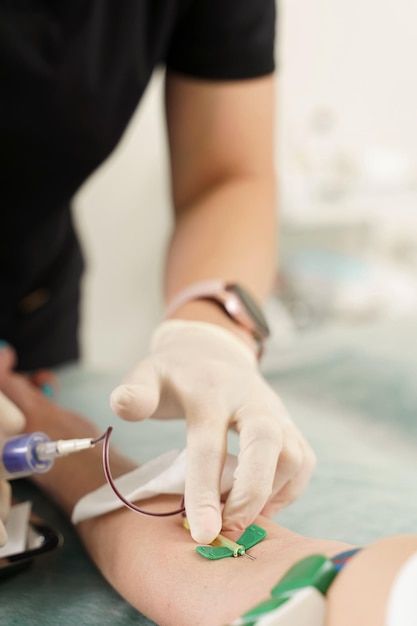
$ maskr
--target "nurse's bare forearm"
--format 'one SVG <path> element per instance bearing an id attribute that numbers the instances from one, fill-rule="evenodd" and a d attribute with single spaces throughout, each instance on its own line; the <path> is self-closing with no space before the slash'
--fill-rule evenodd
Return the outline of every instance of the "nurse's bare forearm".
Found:
<path id="1" fill-rule="evenodd" d="M 277 224 L 275 204 L 275 181 L 272 175 L 263 177 L 255 176 L 238 176 L 227 179 L 202 191 L 200 196 L 190 205 L 177 210 L 177 221 L 169 248 L 166 269 L 166 294 L 169 299 L 186 285 L 200 280 L 218 277 L 243 283 L 260 299 L 264 299 L 270 290 L 274 274 Z"/>
<path id="2" fill-rule="evenodd" d="M 275 260 L 276 220 L 274 152 L 275 123 L 275 84 L 273 75 L 247 80 L 217 81 L 199 80 L 169 72 L 166 76 L 166 110 L 171 169 L 172 195 L 175 213 L 175 227 L 168 253 L 166 269 L 165 295 L 168 301 L 187 285 L 203 280 L 217 278 L 239 282 L 261 301 L 267 296 L 273 280 Z M 187 305 L 177 316 L 224 323 L 226 316 L 209 303 L 200 303 L 197 311 L 195 304 Z"/>
<path id="3" fill-rule="evenodd" d="M 167 302 L 187 285 L 203 280 L 220 278 L 241 283 L 262 302 L 266 298 L 272 287 L 276 262 L 277 222 L 275 200 L 275 181 L 272 175 L 258 176 L 236 176 L 208 188 L 188 206 L 177 210 L 177 222 L 170 244 L 167 256 L 165 290 Z M 179 312 L 181 317 L 221 322 L 226 317 L 211 305 L 206 302 L 204 306 L 189 305 Z"/>

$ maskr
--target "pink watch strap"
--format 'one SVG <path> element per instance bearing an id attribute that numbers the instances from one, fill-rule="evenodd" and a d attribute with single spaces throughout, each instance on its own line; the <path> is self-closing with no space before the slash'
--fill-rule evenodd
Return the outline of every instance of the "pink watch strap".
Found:
<path id="1" fill-rule="evenodd" d="M 259 334 L 238 296 L 228 287 L 231 284 L 222 279 L 212 279 L 195 283 L 181 291 L 168 305 L 165 311 L 164 318 L 167 319 L 179 308 L 190 301 L 203 299 L 217 301 L 231 318 L 243 329 L 250 335 L 255 343 L 258 359 L 260 359 L 263 353 L 265 337 Z"/>
<path id="2" fill-rule="evenodd" d="M 214 279 L 192 284 L 183 290 L 170 302 L 165 310 L 164 318 L 168 318 L 179 308 L 184 304 L 190 301 L 199 299 L 200 298 L 209 298 L 210 296 L 214 296 L 226 288 L 227 283 L 221 279 Z"/>

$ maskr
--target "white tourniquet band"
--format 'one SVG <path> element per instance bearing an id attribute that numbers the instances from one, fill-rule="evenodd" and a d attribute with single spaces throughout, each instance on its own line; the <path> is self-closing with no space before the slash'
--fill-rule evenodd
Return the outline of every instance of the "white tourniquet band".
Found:
<path id="1" fill-rule="evenodd" d="M 119 491 L 130 501 L 138 501 L 162 494 L 174 494 L 183 495 L 185 487 L 186 461 L 186 449 L 180 452 L 176 450 L 169 451 L 154 459 L 142 466 L 114 480 Z M 71 520 L 73 524 L 94 517 L 122 508 L 124 504 L 115 494 L 107 483 L 101 487 L 85 496 L 78 501 L 73 510 Z M 221 484 L 221 494 L 227 493 L 231 489 L 233 482 L 233 475 L 237 465 L 237 457 L 229 453 L 226 458 Z"/>
<path id="2" fill-rule="evenodd" d="M 257 621 L 257 626 L 324 626 L 325 622 L 326 606 L 326 599 L 318 590 L 313 587 L 306 587 L 295 594 L 283 605 Z"/>
<path id="3" fill-rule="evenodd" d="M 257 619 L 256 626 L 324 626 L 326 613 L 326 599 L 315 587 L 305 587 L 293 594 L 284 604 L 262 616 Z M 240 618 L 232 622 L 232 626 L 239 626 L 245 623 L 245 618 Z"/>
<path id="4" fill-rule="evenodd" d="M 387 605 L 387 615 L 386 626 L 415 626 L 417 622 L 417 552 L 407 560 L 398 573 L 392 586 Z"/>

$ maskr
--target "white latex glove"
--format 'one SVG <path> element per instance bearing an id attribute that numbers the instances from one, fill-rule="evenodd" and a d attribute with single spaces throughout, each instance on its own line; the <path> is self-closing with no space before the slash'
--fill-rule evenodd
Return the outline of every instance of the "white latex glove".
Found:
<path id="1" fill-rule="evenodd" d="M 23 430 L 25 423 L 25 418 L 21 412 L 5 395 L 0 392 L 0 438 L 7 438 L 16 435 Z M 7 535 L 4 524 L 8 516 L 11 504 L 11 489 L 8 481 L 0 481 L 0 546 L 3 546 L 7 541 Z"/>
<path id="2" fill-rule="evenodd" d="M 314 453 L 294 425 L 281 401 L 259 373 L 255 356 L 247 345 L 231 332 L 216 325 L 203 322 L 169 320 L 160 325 L 153 336 L 150 355 L 139 364 L 124 384 L 115 389 L 111 396 L 111 408 L 123 419 L 133 421 L 148 418 L 176 418 L 185 416 L 187 423 L 187 456 L 185 504 L 193 538 L 199 543 L 209 543 L 222 529 L 243 529 L 251 523 L 260 512 L 270 516 L 297 498 L 307 485 L 315 463 Z M 240 435 L 240 450 L 233 486 L 226 500 L 222 517 L 220 499 L 220 480 L 227 450 L 227 432 L 229 427 L 234 427 Z"/>

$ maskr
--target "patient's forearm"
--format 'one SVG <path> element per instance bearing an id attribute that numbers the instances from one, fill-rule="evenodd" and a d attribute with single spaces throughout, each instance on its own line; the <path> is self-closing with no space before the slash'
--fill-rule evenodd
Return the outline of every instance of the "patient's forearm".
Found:
<path id="1" fill-rule="evenodd" d="M 347 547 L 341 543 L 306 539 L 281 527 L 265 518 L 260 518 L 257 522 L 268 531 L 268 537 L 249 551 L 256 561 L 244 557 L 228 558 L 218 561 L 207 561 L 195 552 L 195 544 L 182 526 L 180 516 L 165 518 L 143 517 L 125 509 L 105 516 L 80 523 L 78 530 L 95 562 L 112 585 L 132 604 L 161 625 L 190 626 L 217 626 L 231 621 L 270 595 L 269 591 L 292 564 L 306 555 L 319 552 L 332 555 Z M 161 496 L 141 505 L 153 511 L 171 510 L 178 507 L 178 498 L 170 496 Z M 239 534 L 227 534 L 233 539 L 237 539 Z"/>
<path id="2" fill-rule="evenodd" d="M 346 548 L 343 543 L 307 539 L 281 527 L 265 518 L 259 518 L 258 523 L 268 531 L 268 537 L 249 551 L 256 561 L 241 557 L 212 562 L 204 559 L 195 552 L 196 545 L 182 525 L 181 516 L 159 518 L 142 516 L 124 508 L 113 513 L 82 522 L 78 526 L 78 531 L 88 551 L 107 580 L 128 602 L 162 626 L 219 626 L 232 620 L 267 597 L 270 590 L 291 565 L 306 555 L 319 552 L 331 556 Z M 141 502 L 141 507 L 156 512 L 178 509 L 179 497 L 162 495 L 147 502 Z M 133 464 L 112 453 L 112 468 L 116 475 L 130 470 Z M 84 488 L 96 486 L 94 460 L 89 458 L 85 473 Z M 66 470 L 58 481 L 66 485 L 70 474 Z M 233 539 L 238 539 L 239 533 L 227 534 Z"/>
<path id="3" fill-rule="evenodd" d="M 167 625 L 195 626 L 200 625 L 214 626 L 227 623 L 267 597 L 270 590 L 289 567 L 300 558 L 317 551 L 331 555 L 346 547 L 338 543 L 306 539 L 264 518 L 257 520 L 268 532 L 267 538 L 249 551 L 256 561 L 242 557 L 213 562 L 205 560 L 195 552 L 196 545 L 182 525 L 181 516 L 163 518 L 145 517 L 124 508 L 116 512 L 81 522 L 77 529 L 89 553 L 107 580 L 128 602 L 162 626 Z M 98 449 L 81 455 L 63 459 L 47 474 L 41 477 L 40 484 L 60 505 L 68 515 L 79 498 L 105 482 Z M 179 497 L 162 495 L 147 502 L 141 502 L 142 507 L 155 512 L 174 510 L 179 506 Z M 112 473 L 119 475 L 131 470 L 133 463 L 112 451 Z M 227 535 L 236 540 L 240 533 Z"/>
<path id="4" fill-rule="evenodd" d="M 180 516 L 161 518 L 145 517 L 124 508 L 116 512 L 81 522 L 77 529 L 88 551 L 107 580 L 135 607 L 161 625 L 192 626 L 202 625 L 213 626 L 225 624 L 267 597 L 271 588 L 291 565 L 303 556 L 316 552 L 332 555 L 346 547 L 340 543 L 306 539 L 264 518 L 257 520 L 268 532 L 267 539 L 250 550 L 256 561 L 242 557 L 213 562 L 205 560 L 195 552 L 196 545 L 182 525 Z M 105 482 L 101 460 L 101 448 L 62 459 L 46 474 L 37 477 L 37 483 L 70 515 L 78 499 Z M 29 427 L 45 430 L 53 437 L 97 436 L 94 426 L 79 416 L 65 412 L 53 405 L 49 409 L 45 403 L 38 415 L 29 417 Z M 162 495 L 147 502 L 141 502 L 142 507 L 155 511 L 178 509 L 179 497 Z M 112 450 L 111 455 L 112 472 L 116 477 L 133 469 L 132 462 Z M 240 533 L 228 535 L 236 540 Z"/>
<path id="5" fill-rule="evenodd" d="M 195 553 L 195 544 L 182 526 L 180 517 L 156 518 L 141 516 L 124 508 L 116 512 L 80 523 L 78 531 L 90 554 L 107 580 L 126 600 L 161 626 L 219 626 L 229 622 L 268 597 L 269 591 L 295 562 L 310 554 L 324 554 L 330 557 L 350 547 L 339 542 L 305 538 L 279 526 L 264 517 L 256 521 L 268 531 L 268 537 L 249 551 L 257 560 L 252 561 L 244 557 L 230 558 L 219 561 L 207 561 Z M 417 550 L 417 536 L 385 539 L 362 551 L 348 564 L 332 585 L 328 593 L 328 608 L 326 626 L 384 626 L 387 600 L 391 587 L 399 568 L 409 555 Z M 141 502 L 142 507 L 157 512 L 178 508 L 178 497 L 162 495 L 148 502 Z M 86 469 L 83 491 L 95 486 L 96 476 L 91 458 Z M 132 464 L 117 456 L 116 464 L 118 474 L 129 470 Z M 57 480 L 63 486 L 67 485 L 68 473 Z M 233 539 L 237 539 L 237 534 L 228 534 Z"/>
<path id="6" fill-rule="evenodd" d="M 156 518 L 143 516 L 124 509 L 79 523 L 78 530 L 87 549 L 103 574 L 116 590 L 134 606 L 162 626 L 219 626 L 231 621 L 269 596 L 269 591 L 295 562 L 310 554 L 335 555 L 349 546 L 338 542 L 305 538 L 281 527 L 264 517 L 256 521 L 268 531 L 267 538 L 249 551 L 257 559 L 253 561 L 244 557 L 228 558 L 218 561 L 207 561 L 195 552 L 195 544 L 182 526 L 180 517 Z M 384 626 L 385 606 L 392 582 L 405 559 L 417 549 L 417 536 L 385 539 L 358 553 L 338 576 L 328 592 L 328 614 L 326 626 Z M 91 423 L 79 416 L 64 410 L 44 397 L 21 377 L 13 376 L 3 385 L 4 390 L 26 415 L 28 431 L 43 430 L 53 438 L 94 437 L 100 434 Z M 100 449 L 96 449 L 58 461 L 51 471 L 36 478 L 38 484 L 50 494 L 68 515 L 81 497 L 104 483 Z M 141 502 L 142 506 L 156 511 L 177 509 L 178 497 L 162 495 L 149 502 Z M 131 470 L 133 463 L 112 451 L 112 472 L 117 476 Z M 237 534 L 229 533 L 231 539 L 237 539 Z"/>
<path id="7" fill-rule="evenodd" d="M 268 531 L 267 538 L 249 551 L 257 560 L 252 561 L 244 557 L 228 558 L 218 561 L 207 561 L 195 552 L 195 545 L 182 527 L 180 518 L 153 518 L 143 517 L 124 509 L 106 516 L 80 523 L 79 531 L 97 565 L 112 585 L 133 605 L 161 626 L 220 626 L 230 622 L 268 597 L 270 590 L 294 563 L 311 554 L 323 554 L 331 557 L 351 546 L 339 542 L 305 538 L 281 527 L 267 519 L 261 518 L 256 521 Z M 332 584 L 327 594 L 326 626 L 386 626 L 387 606 L 393 584 L 400 569 L 409 557 L 417 551 L 417 535 L 386 538 L 360 551 L 345 567 Z M 149 509 L 156 511 L 170 510 L 178 505 L 178 498 L 162 496 L 146 504 Z M 228 534 L 233 539 L 237 539 L 237 534 Z"/>

